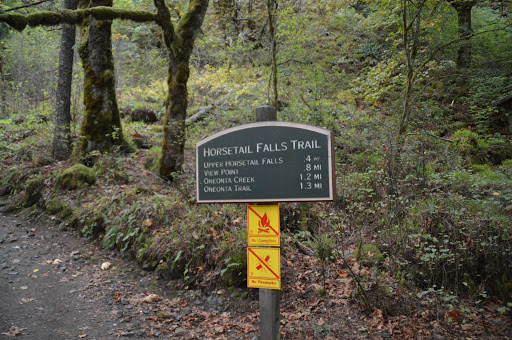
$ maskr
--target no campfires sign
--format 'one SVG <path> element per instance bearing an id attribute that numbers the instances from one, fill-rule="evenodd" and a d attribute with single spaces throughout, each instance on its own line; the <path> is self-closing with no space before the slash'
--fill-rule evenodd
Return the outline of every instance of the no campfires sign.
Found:
<path id="1" fill-rule="evenodd" d="M 248 212 L 247 216 L 248 226 L 248 246 L 280 246 L 280 236 L 279 213 L 279 205 L 249 205 L 247 210 Z"/>

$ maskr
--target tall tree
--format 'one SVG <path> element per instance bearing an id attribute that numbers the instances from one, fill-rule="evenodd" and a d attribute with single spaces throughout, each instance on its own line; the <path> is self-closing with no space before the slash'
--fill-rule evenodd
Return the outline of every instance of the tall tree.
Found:
<path id="1" fill-rule="evenodd" d="M 5 83 L 6 82 L 3 65 L 4 63 L 4 40 L 8 34 L 8 26 L 3 23 L 0 23 L 0 118 L 7 117 L 7 111 Z M 0 7 L 0 13 L 4 12 Z"/>
<path id="2" fill-rule="evenodd" d="M 278 81 L 277 58 L 277 45 L 275 27 L 276 29 L 275 17 L 276 17 L 275 13 L 274 13 L 277 7 L 277 3 L 273 0 L 267 0 L 267 9 L 269 25 L 269 32 L 271 43 L 272 69 L 272 87 L 273 91 L 272 104 L 277 110 L 278 106 L 278 87 L 277 89 Z"/>
<path id="3" fill-rule="evenodd" d="M 4 60 L 3 56 L 4 50 L 4 43 L 0 36 L 0 118 L 4 118 L 7 117 L 6 99 L 5 82 L 5 78 L 3 66 Z"/>
<path id="4" fill-rule="evenodd" d="M 448 0 L 448 3 L 455 9 L 457 13 L 457 17 L 458 31 L 459 37 L 462 41 L 458 50 L 457 55 L 457 59 L 456 64 L 458 68 L 469 68 L 471 63 L 471 55 L 472 51 L 470 38 L 472 33 L 472 27 L 471 23 L 472 19 L 472 10 L 478 1 L 479 0 Z"/>
<path id="5" fill-rule="evenodd" d="M 70 127 L 71 119 L 70 108 L 73 64 L 74 54 L 73 47 L 75 43 L 75 38 L 76 32 L 75 25 L 64 24 L 62 28 L 62 33 L 59 60 L 58 77 L 58 82 L 56 96 L 55 123 L 52 153 L 53 158 L 59 160 L 63 160 L 68 158 L 71 152 L 71 144 Z M 77 8 L 78 0 L 65 0 L 64 5 L 65 9 L 73 10 Z"/>
<path id="6" fill-rule="evenodd" d="M 84 100 L 85 110 L 79 138 L 73 151 L 73 157 L 75 161 L 80 161 L 90 152 L 94 150 L 102 152 L 110 150 L 113 146 L 119 146 L 124 150 L 131 148 L 124 139 L 116 96 L 114 66 L 112 48 L 111 20 L 102 20 L 90 15 L 83 22 L 81 26 L 81 43 L 79 50 L 84 70 Z M 112 0 L 81 0 L 79 4 L 82 9 L 90 8 L 101 6 L 112 7 Z"/>
<path id="7" fill-rule="evenodd" d="M 399 129 L 399 134 L 401 135 L 405 133 L 411 109 L 411 98 L 414 85 L 418 73 L 416 69 L 416 62 L 418 54 L 419 38 L 419 33 L 421 29 L 421 15 L 427 0 L 419 0 L 415 2 L 407 0 L 401 0 L 402 38 L 404 54 L 406 58 L 406 80 L 403 99 L 402 114 Z"/>
<path id="8" fill-rule="evenodd" d="M 210 0 L 190 0 L 188 11 L 183 15 L 175 28 L 172 23 L 169 10 L 164 0 L 154 0 L 157 11 L 157 24 L 163 28 L 165 43 L 168 49 L 169 64 L 168 75 L 168 92 L 164 122 L 164 138 L 161 153 L 158 164 L 158 172 L 161 177 L 172 180 L 175 173 L 180 171 L 184 160 L 185 132 L 185 123 L 188 100 L 187 84 L 190 73 L 190 58 L 192 54 L 194 43 L 202 25 Z"/>

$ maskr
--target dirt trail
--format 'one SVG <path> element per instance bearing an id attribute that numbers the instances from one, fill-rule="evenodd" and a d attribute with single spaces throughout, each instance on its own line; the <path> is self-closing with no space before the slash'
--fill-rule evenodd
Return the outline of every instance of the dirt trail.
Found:
<path id="1" fill-rule="evenodd" d="M 11 336 L 20 336 L 25 339 L 110 339 L 123 334 L 127 337 L 143 338 L 147 335 L 142 325 L 144 316 L 151 314 L 151 310 L 138 308 L 121 299 L 116 303 L 113 297 L 116 293 L 127 291 L 133 295 L 140 289 L 139 285 L 151 286 L 152 276 L 140 276 L 126 263 L 116 261 L 102 252 L 92 243 L 69 232 L 60 231 L 56 226 L 47 226 L 42 223 L 27 222 L 12 215 L 0 215 L 0 338 Z M 110 271 L 101 270 L 101 264 L 107 261 L 114 263 Z"/>

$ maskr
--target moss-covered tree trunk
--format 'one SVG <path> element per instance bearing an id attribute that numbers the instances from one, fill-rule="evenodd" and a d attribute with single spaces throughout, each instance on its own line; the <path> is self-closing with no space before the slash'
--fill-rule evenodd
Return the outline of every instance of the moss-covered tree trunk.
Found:
<path id="1" fill-rule="evenodd" d="M 184 156 L 185 132 L 185 123 L 188 100 L 187 82 L 189 77 L 189 65 L 188 61 L 180 61 L 175 58 L 170 60 L 168 80 L 168 92 L 164 122 L 164 138 L 160 160 L 159 169 L 160 176 L 169 179 L 173 178 L 173 173 L 180 171 Z"/>
<path id="2" fill-rule="evenodd" d="M 5 37 L 6 37 L 8 33 L 8 28 L 6 24 L 0 23 L 0 118 L 3 118 L 7 117 L 7 104 L 6 88 L 5 84 L 6 80 L 5 78 L 3 66 L 4 60 L 3 56 L 4 54 L 4 45 L 3 41 Z"/>
<path id="3" fill-rule="evenodd" d="M 116 97 L 114 68 L 111 37 L 111 20 L 98 20 L 91 16 L 82 22 L 81 31 L 81 44 L 79 48 L 79 53 L 82 60 L 84 71 L 84 100 L 85 110 L 81 127 L 79 139 L 76 144 L 73 153 L 73 158 L 75 162 L 83 160 L 90 151 L 109 151 L 115 145 L 126 151 L 130 148 L 124 139 Z M 112 0 L 97 0 L 87 1 L 83 0 L 79 2 L 81 8 L 103 6 L 112 6 Z"/>
<path id="4" fill-rule="evenodd" d="M 450 5 L 455 9 L 457 13 L 458 31 L 459 37 L 463 40 L 457 52 L 457 58 L 456 63 L 457 67 L 462 69 L 469 68 L 471 63 L 472 48 L 471 45 L 470 37 L 472 33 L 472 27 L 471 23 L 472 19 L 472 9 L 476 4 L 478 0 L 449 0 Z"/>
<path id="5" fill-rule="evenodd" d="M 183 15 L 175 31 L 170 19 L 170 14 L 164 0 L 154 0 L 158 12 L 157 22 L 163 29 L 165 42 L 169 52 L 168 96 L 164 121 L 164 139 L 158 165 L 160 177 L 172 180 L 174 173 L 180 171 L 184 158 L 185 132 L 185 122 L 188 99 L 187 83 L 189 78 L 189 64 L 195 39 L 200 30 L 209 2 L 208 0 L 190 0 L 187 13 Z"/>
<path id="6" fill-rule="evenodd" d="M 75 25 L 69 25 L 63 24 L 62 31 L 58 70 L 59 76 L 56 96 L 55 123 L 52 153 L 53 158 L 60 160 L 66 159 L 70 156 L 71 150 L 71 139 L 70 132 L 71 116 L 70 111 L 73 63 L 74 55 L 73 47 L 75 43 L 76 30 Z M 64 5 L 66 9 L 74 10 L 77 8 L 78 0 L 65 0 Z"/>
<path id="7" fill-rule="evenodd" d="M 6 100 L 7 102 L 5 87 L 5 78 L 3 70 L 3 43 L 0 39 L 0 119 L 2 118 L 6 118 L 7 116 L 7 109 Z"/>

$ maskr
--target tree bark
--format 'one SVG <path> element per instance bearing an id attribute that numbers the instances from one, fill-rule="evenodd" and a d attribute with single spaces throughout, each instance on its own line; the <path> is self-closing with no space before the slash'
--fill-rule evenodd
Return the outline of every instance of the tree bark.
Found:
<path id="1" fill-rule="evenodd" d="M 68 25 L 64 24 L 62 28 L 62 33 L 59 60 L 59 69 L 58 67 L 59 76 L 56 97 L 55 124 L 52 153 L 53 158 L 57 160 L 65 160 L 70 156 L 71 150 L 70 126 L 71 120 L 70 110 L 73 64 L 74 54 L 73 47 L 75 43 L 75 38 L 76 32 L 75 25 Z M 65 0 L 64 5 L 66 9 L 73 10 L 77 8 L 78 0 Z"/>
<path id="2" fill-rule="evenodd" d="M 7 116 L 7 105 L 6 100 L 7 102 L 5 87 L 5 77 L 3 69 L 3 54 L 4 46 L 2 41 L 0 41 L 0 118 L 6 118 Z"/>
<path id="3" fill-rule="evenodd" d="M 85 110 L 79 138 L 73 151 L 73 162 L 83 161 L 91 151 L 107 152 L 114 146 L 119 146 L 123 152 L 131 149 L 124 139 L 117 102 L 115 88 L 115 79 L 111 37 L 111 20 L 99 20 L 91 16 L 82 23 L 81 30 L 82 43 L 78 50 L 82 60 L 84 71 L 84 100 Z M 112 0 L 91 0 L 90 6 L 112 6 Z M 80 6 L 88 6 L 90 2 L 81 0 Z"/>
<path id="4" fill-rule="evenodd" d="M 267 0 L 267 6 L 269 26 L 269 31 L 271 43 L 272 69 L 272 88 L 273 92 L 272 103 L 273 107 L 277 109 L 279 105 L 278 104 L 278 89 L 277 87 L 278 83 L 277 60 L 277 45 L 275 27 L 275 16 L 274 11 L 277 6 L 274 0 Z"/>
<path id="5" fill-rule="evenodd" d="M 476 4 L 478 0 L 448 0 L 449 4 L 455 9 L 457 13 L 458 31 L 459 37 L 463 39 L 461 44 L 457 52 L 457 57 L 456 64 L 458 68 L 469 68 L 471 63 L 472 46 L 471 45 L 470 37 L 472 33 L 472 24 L 471 26 L 472 14 L 471 16 L 472 9 Z"/>
<path id="6" fill-rule="evenodd" d="M 188 100 L 187 84 L 190 72 L 189 65 L 195 39 L 200 30 L 210 0 L 190 0 L 188 11 L 180 20 L 175 31 L 170 18 L 170 14 L 164 0 L 154 0 L 158 12 L 157 17 L 157 22 L 163 30 L 165 43 L 169 51 L 168 92 L 164 122 L 164 138 L 161 153 L 158 164 L 158 172 L 161 177 L 170 180 L 174 180 L 174 174 L 180 171 L 184 160 L 185 132 L 185 122 Z"/>
<path id="7" fill-rule="evenodd" d="M 402 5 L 402 27 L 403 31 L 402 36 L 404 52 L 406 59 L 406 82 L 403 99 L 402 114 L 399 127 L 399 135 L 403 135 L 406 131 L 407 127 L 407 123 L 411 112 L 411 97 L 417 75 L 417 72 L 415 66 L 417 56 L 419 41 L 419 35 L 421 23 L 421 13 L 425 2 L 424 0 L 418 3 L 418 7 L 412 21 L 409 23 L 408 14 L 409 9 L 407 0 L 402 0 L 401 7 Z"/>

